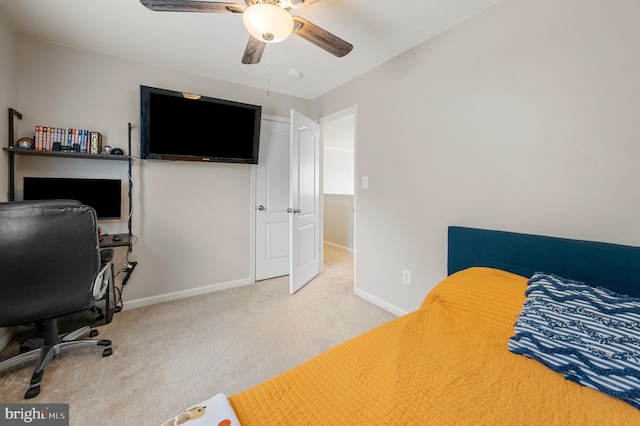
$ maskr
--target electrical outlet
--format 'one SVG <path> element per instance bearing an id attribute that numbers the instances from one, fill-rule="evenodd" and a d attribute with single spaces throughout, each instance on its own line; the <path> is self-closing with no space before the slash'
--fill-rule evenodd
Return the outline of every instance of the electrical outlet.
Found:
<path id="1" fill-rule="evenodd" d="M 411 283 L 411 273 L 409 270 L 403 269 L 402 272 L 402 283 L 406 285 L 410 285 Z"/>

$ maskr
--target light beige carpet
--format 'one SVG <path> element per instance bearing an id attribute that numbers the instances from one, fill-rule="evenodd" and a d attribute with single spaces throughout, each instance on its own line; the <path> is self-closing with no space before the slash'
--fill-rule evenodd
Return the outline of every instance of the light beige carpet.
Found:
<path id="1" fill-rule="evenodd" d="M 83 350 L 59 355 L 46 370 L 40 395 L 28 401 L 23 399 L 33 368 L 33 363 L 0 373 L 0 403 L 70 403 L 70 425 L 157 425 L 185 409 L 222 391 L 230 396 L 246 388 L 264 381 L 335 345 L 396 317 L 353 295 L 353 260 L 350 253 L 325 243 L 325 270 L 295 295 L 288 295 L 288 277 L 275 278 L 247 286 L 118 313 L 110 324 L 99 327 L 100 337 L 113 340 L 113 355 L 102 359 L 100 351 Z M 18 350 L 14 342 L 0 354 L 1 360 Z"/>

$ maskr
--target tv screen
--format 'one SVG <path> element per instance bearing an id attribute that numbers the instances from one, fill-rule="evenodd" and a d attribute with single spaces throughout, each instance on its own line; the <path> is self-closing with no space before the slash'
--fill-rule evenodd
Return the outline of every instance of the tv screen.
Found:
<path id="1" fill-rule="evenodd" d="M 258 158 L 261 115 L 261 106 L 253 105 L 145 86 L 141 86 L 141 106 L 140 130 L 141 144 L 141 159 L 180 160 L 257 164 Z"/>
<path id="2" fill-rule="evenodd" d="M 77 200 L 94 208 L 99 220 L 115 220 L 121 218 L 121 181 L 117 179 L 95 179 L 73 178 L 25 177 L 24 177 L 23 194 L 23 200 L 41 200 L 64 199 Z"/>

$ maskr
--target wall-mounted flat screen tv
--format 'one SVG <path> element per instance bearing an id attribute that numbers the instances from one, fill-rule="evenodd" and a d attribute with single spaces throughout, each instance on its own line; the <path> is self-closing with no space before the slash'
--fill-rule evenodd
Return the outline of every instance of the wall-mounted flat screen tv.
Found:
<path id="1" fill-rule="evenodd" d="M 168 90 L 140 85 L 140 98 L 141 111 L 140 124 L 140 137 L 141 159 L 202 161 L 236 163 L 257 164 L 258 160 L 261 114 L 261 106 Z"/>
<path id="2" fill-rule="evenodd" d="M 93 207 L 99 220 L 121 220 L 121 179 L 95 179 L 73 178 L 29 177 L 23 177 L 23 200 L 47 200 L 60 199 L 77 200 L 86 205 Z"/>

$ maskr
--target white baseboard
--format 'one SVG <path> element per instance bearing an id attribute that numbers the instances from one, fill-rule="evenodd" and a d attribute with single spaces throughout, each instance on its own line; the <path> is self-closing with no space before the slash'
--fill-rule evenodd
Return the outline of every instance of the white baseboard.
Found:
<path id="1" fill-rule="evenodd" d="M 340 245 L 324 240 L 324 244 L 327 244 L 347 251 L 351 253 L 352 254 L 354 253 L 354 249 Z"/>
<path id="2" fill-rule="evenodd" d="M 169 293 L 161 295 L 127 301 L 126 302 L 123 309 L 132 309 L 167 302 L 214 292 L 222 290 L 254 284 L 249 278 L 245 279 L 215 284 L 187 290 Z M 361 289 L 356 289 L 355 294 L 365 300 L 399 317 L 410 312 L 385 301 Z M 0 329 L 0 344 L 3 342 L 1 333 L 2 329 Z M 7 342 L 12 338 L 9 335 Z"/>
<path id="3" fill-rule="evenodd" d="M 360 289 L 356 289 L 355 294 L 365 300 L 399 317 L 410 312 L 389 303 L 365 291 Z"/>
<path id="4" fill-rule="evenodd" d="M 227 289 L 253 284 L 253 282 L 248 278 L 244 279 L 227 282 L 215 284 L 187 290 L 169 293 L 161 295 L 127 301 L 124 303 L 124 309 L 132 309 L 155 304 L 172 301 L 214 292 Z"/>
<path id="5" fill-rule="evenodd" d="M 16 332 L 16 327 L 9 327 L 5 328 L 0 328 L 0 351 L 1 351 L 7 346 L 14 336 Z"/>

